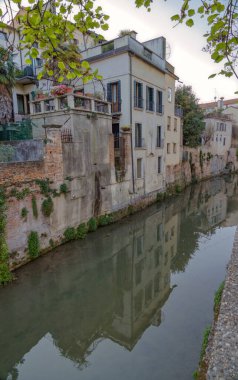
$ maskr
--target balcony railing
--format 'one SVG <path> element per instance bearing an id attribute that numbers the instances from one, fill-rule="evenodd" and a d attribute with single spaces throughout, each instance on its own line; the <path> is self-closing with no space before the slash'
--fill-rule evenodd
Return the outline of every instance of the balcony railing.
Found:
<path id="1" fill-rule="evenodd" d="M 22 66 L 22 68 L 18 70 L 17 74 L 16 75 L 16 79 L 17 83 L 24 84 L 31 84 L 36 82 L 36 68 L 31 65 L 25 65 L 27 66 Z"/>
<path id="2" fill-rule="evenodd" d="M 112 113 L 120 113 L 121 111 L 121 101 L 116 101 L 118 102 L 112 102 Z"/>
<path id="3" fill-rule="evenodd" d="M 65 95 L 57 96 L 44 97 L 44 95 L 37 99 L 33 100 L 30 104 L 31 114 L 35 114 L 49 112 L 54 112 L 69 109 L 88 111 L 107 114 L 111 114 L 111 107 L 110 103 L 81 95 L 70 93 L 66 93 Z"/>
<path id="4" fill-rule="evenodd" d="M 140 139 L 136 139 L 135 142 L 135 148 L 145 148 L 145 139 L 143 138 L 138 138 Z"/>
<path id="5" fill-rule="evenodd" d="M 174 112 L 175 116 L 179 117 L 183 117 L 183 110 L 181 106 L 179 106 L 175 105 L 175 109 Z"/>
<path id="6" fill-rule="evenodd" d="M 156 113 L 163 115 L 164 113 L 164 106 L 161 104 L 157 104 L 156 107 Z"/>
<path id="7" fill-rule="evenodd" d="M 154 101 L 147 101 L 146 104 L 146 110 L 149 111 L 154 111 Z"/>
<path id="8" fill-rule="evenodd" d="M 143 104 L 144 102 L 143 98 L 139 97 L 134 97 L 134 107 L 142 109 L 143 108 Z"/>

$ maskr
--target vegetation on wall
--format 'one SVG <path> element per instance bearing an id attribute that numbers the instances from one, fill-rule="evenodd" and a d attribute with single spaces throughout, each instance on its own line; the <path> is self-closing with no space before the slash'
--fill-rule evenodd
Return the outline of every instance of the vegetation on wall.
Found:
<path id="1" fill-rule="evenodd" d="M 33 259 L 39 256 L 40 250 L 40 244 L 38 234 L 36 231 L 31 231 L 28 237 L 28 253 L 30 257 L 31 258 Z"/>
<path id="2" fill-rule="evenodd" d="M 53 211 L 54 207 L 53 201 L 51 197 L 49 195 L 49 197 L 45 199 L 42 203 L 41 210 L 42 210 L 42 214 L 46 217 L 49 217 Z"/>
<path id="3" fill-rule="evenodd" d="M 204 117 L 203 112 L 200 108 L 198 104 L 198 100 L 192 90 L 192 87 L 184 85 L 176 88 L 175 97 L 175 101 L 176 105 L 182 107 L 183 111 L 183 142 L 184 146 L 195 147 L 201 144 L 201 137 L 202 133 L 205 128 Z"/>
<path id="4" fill-rule="evenodd" d="M 0 188 L 0 284 L 5 284 L 10 281 L 12 280 L 12 275 L 9 268 L 9 253 L 5 235 L 6 233 L 6 225 L 7 221 L 6 216 L 6 199 L 5 192 L 3 188 Z"/>
<path id="5" fill-rule="evenodd" d="M 37 219 L 38 217 L 38 210 L 37 205 L 36 198 L 33 194 L 32 201 L 32 210 L 34 218 Z"/>
<path id="6" fill-rule="evenodd" d="M 29 211 L 28 211 L 26 207 L 23 207 L 21 211 L 21 217 L 22 219 L 26 219 Z"/>
<path id="7" fill-rule="evenodd" d="M 64 232 L 64 237 L 65 239 L 63 240 L 67 241 L 70 241 L 75 239 L 76 235 L 76 231 L 74 227 L 68 227 Z"/>
<path id="8" fill-rule="evenodd" d="M 90 232 L 94 232 L 97 228 L 97 222 L 96 218 L 93 217 L 89 219 L 88 224 L 88 231 Z"/>

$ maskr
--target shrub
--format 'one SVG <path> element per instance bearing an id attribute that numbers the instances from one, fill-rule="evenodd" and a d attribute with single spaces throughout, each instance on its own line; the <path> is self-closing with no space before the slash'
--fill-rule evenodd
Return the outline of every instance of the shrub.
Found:
<path id="1" fill-rule="evenodd" d="M 99 215 L 98 222 L 98 226 L 105 226 L 111 223 L 112 222 L 112 218 L 111 215 L 101 215 L 100 217 Z"/>
<path id="2" fill-rule="evenodd" d="M 214 313 L 217 314 L 218 314 L 220 306 L 222 296 L 224 288 L 225 282 L 223 281 L 220 285 L 218 289 L 215 294 L 214 299 Z"/>
<path id="3" fill-rule="evenodd" d="M 39 256 L 40 248 L 40 246 L 38 234 L 36 231 L 31 231 L 28 237 L 28 250 L 29 256 L 33 259 Z"/>
<path id="4" fill-rule="evenodd" d="M 21 218 L 23 218 L 23 219 L 27 218 L 28 211 L 26 207 L 23 207 L 21 211 Z"/>
<path id="5" fill-rule="evenodd" d="M 51 197 L 50 196 L 42 202 L 42 206 L 41 208 L 42 212 L 45 217 L 49 217 L 53 211 L 54 207 L 53 201 Z"/>
<path id="6" fill-rule="evenodd" d="M 12 275 L 9 269 L 9 267 L 8 263 L 0 263 L 0 284 L 5 284 L 11 281 L 12 279 Z"/>
<path id="7" fill-rule="evenodd" d="M 32 198 L 32 210 L 34 218 L 37 219 L 38 217 L 38 210 L 37 205 L 36 198 L 34 195 Z"/>
<path id="8" fill-rule="evenodd" d="M 86 224 L 84 223 L 83 223 L 79 225 L 76 231 L 76 239 L 84 239 L 87 235 L 88 229 Z"/>
<path id="9" fill-rule="evenodd" d="M 65 241 L 67 241 L 74 240 L 76 236 L 76 231 L 74 227 L 68 227 L 64 232 Z"/>
<path id="10" fill-rule="evenodd" d="M 175 192 L 178 194 L 182 192 L 182 187 L 180 185 L 176 184 L 175 188 Z"/>
<path id="11" fill-rule="evenodd" d="M 60 185 L 60 193 L 66 194 L 68 190 L 67 185 L 64 183 Z"/>
<path id="12" fill-rule="evenodd" d="M 209 337 L 211 330 L 211 326 L 209 326 L 205 329 L 203 337 L 203 341 L 200 355 L 200 360 L 201 362 L 205 354 L 208 343 Z"/>
<path id="13" fill-rule="evenodd" d="M 97 228 L 97 222 L 95 218 L 93 216 L 88 222 L 88 231 L 91 232 L 95 231 Z"/>

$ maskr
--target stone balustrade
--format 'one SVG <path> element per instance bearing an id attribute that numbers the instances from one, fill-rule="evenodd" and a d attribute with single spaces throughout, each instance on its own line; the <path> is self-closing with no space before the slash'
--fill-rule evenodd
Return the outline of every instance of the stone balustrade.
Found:
<path id="1" fill-rule="evenodd" d="M 77 110 L 98 113 L 106 114 L 111 115 L 111 103 L 102 100 L 87 96 L 71 93 L 67 93 L 59 96 L 53 96 L 38 98 L 30 102 L 30 110 L 31 114 L 51 113 L 58 111 L 64 111 L 72 109 Z"/>

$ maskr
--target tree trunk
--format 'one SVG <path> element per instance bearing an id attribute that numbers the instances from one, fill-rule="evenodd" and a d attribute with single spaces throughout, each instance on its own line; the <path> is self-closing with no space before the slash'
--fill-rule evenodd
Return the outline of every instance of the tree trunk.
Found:
<path id="1" fill-rule="evenodd" d="M 5 85 L 1 84 L 0 85 L 0 124 L 3 124 L 8 122 L 12 120 L 13 116 L 13 105 L 11 92 L 7 89 Z"/>

